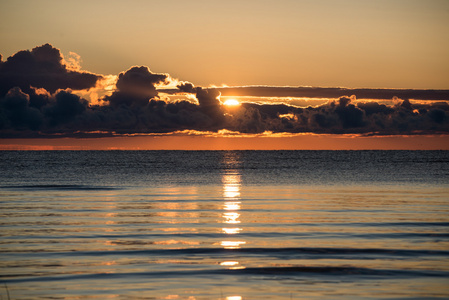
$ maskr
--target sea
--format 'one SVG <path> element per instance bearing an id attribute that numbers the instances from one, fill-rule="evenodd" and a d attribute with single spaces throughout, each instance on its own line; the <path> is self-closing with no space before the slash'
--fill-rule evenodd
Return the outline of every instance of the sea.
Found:
<path id="1" fill-rule="evenodd" d="M 449 151 L 0 151 L 0 299 L 218 299 L 222 300 L 273 299 L 449 299 Z"/>

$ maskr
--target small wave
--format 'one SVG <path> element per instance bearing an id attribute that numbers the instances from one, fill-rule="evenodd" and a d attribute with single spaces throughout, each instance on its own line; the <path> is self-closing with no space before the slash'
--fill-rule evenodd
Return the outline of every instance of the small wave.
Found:
<path id="1" fill-rule="evenodd" d="M 71 185 L 49 184 L 39 184 L 37 185 L 21 185 L 5 186 L 1 186 L 0 188 L 5 189 L 23 190 L 21 189 L 31 190 L 74 190 L 72 191 L 81 190 L 114 190 L 119 189 L 115 187 L 101 186 L 79 185 Z"/>
<path id="2" fill-rule="evenodd" d="M 350 222 L 346 223 L 332 224 L 333 225 L 343 226 L 354 227 L 358 226 L 361 227 L 431 227 L 435 226 L 442 227 L 449 227 L 449 222 L 441 222 L 435 221 L 437 222 L 390 222 L 380 223 L 382 222 L 375 223 L 365 222 L 367 223 L 362 223 Z"/>
<path id="3" fill-rule="evenodd" d="M 449 257 L 449 251 L 442 250 L 394 249 L 358 248 L 242 248 L 236 249 L 214 248 L 186 248 L 182 249 L 161 249 L 139 250 L 107 251 L 81 251 L 59 252 L 50 252 L 46 250 L 45 252 L 34 252 L 33 255 L 42 255 L 46 256 L 50 255 L 67 256 L 133 256 L 137 255 L 148 256 L 153 256 L 158 255 L 162 256 L 187 255 L 222 255 L 220 254 L 253 255 L 290 257 L 317 256 L 321 258 L 341 256 L 348 258 L 360 259 L 361 255 L 368 256 L 410 257 L 424 256 L 428 257 L 439 256 Z M 16 254 L 21 251 L 15 251 Z"/>
<path id="4" fill-rule="evenodd" d="M 449 238 L 449 233 L 437 233 L 433 232 L 425 233 L 411 233 L 407 232 L 405 233 L 387 233 L 365 234 L 355 234 L 351 235 L 351 237 L 356 238 L 377 239 L 383 239 L 387 238 L 396 239 L 402 238 L 403 239 L 426 238 L 438 238 L 442 239 L 445 238 Z M 343 234 L 342 234 L 344 238 L 347 235 Z"/>
<path id="5" fill-rule="evenodd" d="M 90 280 L 110 280 L 124 278 L 136 277 L 157 278 L 157 279 L 183 277 L 188 276 L 211 276 L 215 275 L 230 276 L 261 276 L 268 277 L 272 276 L 279 280 L 279 276 L 284 276 L 289 278 L 296 277 L 324 276 L 327 278 L 330 276 L 363 276 L 364 279 L 387 279 L 402 277 L 449 277 L 449 272 L 443 271 L 421 270 L 387 269 L 377 269 L 348 266 L 289 266 L 285 267 L 258 267 L 235 269 L 202 269 L 150 272 L 103 273 L 43 276 L 20 278 L 1 278 L 0 283 L 44 282 L 55 281 Z"/>
<path id="6" fill-rule="evenodd" d="M 287 267 L 270 267 L 248 268 L 237 270 L 241 273 L 247 274 L 270 275 L 298 275 L 305 274 L 332 275 L 342 276 L 347 275 L 377 276 L 384 277 L 394 276 L 395 277 L 399 276 L 412 277 L 449 277 L 449 272 L 441 271 L 419 270 L 409 270 L 387 269 L 377 269 L 346 266 L 289 266 Z"/>

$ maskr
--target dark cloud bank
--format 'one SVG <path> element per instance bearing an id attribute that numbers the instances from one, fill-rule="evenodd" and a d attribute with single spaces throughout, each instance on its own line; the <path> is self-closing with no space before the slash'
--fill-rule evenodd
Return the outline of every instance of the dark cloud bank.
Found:
<path id="1" fill-rule="evenodd" d="M 154 74 L 146 67 L 133 67 L 119 75 L 114 93 L 101 99 L 105 105 L 94 105 L 72 92 L 96 87 L 104 76 L 69 68 L 58 49 L 48 44 L 27 51 L 21 51 L 0 62 L 0 137 L 87 136 L 103 136 L 111 134 L 162 133 L 184 130 L 215 131 L 223 129 L 245 133 L 260 133 L 266 131 L 296 133 L 307 132 L 322 133 L 399 134 L 449 134 L 449 105 L 444 101 L 412 103 L 407 99 L 449 100 L 449 90 L 397 90 L 313 88 L 288 88 L 250 87 L 234 89 L 205 89 L 189 83 L 178 84 L 178 92 L 194 94 L 197 100 L 196 104 L 188 99 L 172 102 L 161 99 L 157 87 L 169 83 L 171 79 L 168 74 Z M 225 94 L 264 96 L 331 97 L 337 99 L 320 106 L 303 108 L 281 104 L 274 105 L 247 103 L 232 109 L 221 105 L 220 92 Z M 362 98 L 382 99 L 400 97 L 388 105 L 372 101 L 355 101 L 355 97 Z"/>
<path id="2" fill-rule="evenodd" d="M 357 98 L 364 99 L 390 99 L 394 97 L 405 99 L 432 100 L 449 100 L 449 90 L 425 90 L 403 89 L 379 89 L 359 88 L 355 89 L 345 88 L 302 87 L 284 87 L 262 86 L 245 86 L 243 87 L 234 87 L 218 88 L 222 96 L 248 96 L 271 97 L 297 97 L 320 98 L 337 98 L 348 95 L 357 95 Z"/>

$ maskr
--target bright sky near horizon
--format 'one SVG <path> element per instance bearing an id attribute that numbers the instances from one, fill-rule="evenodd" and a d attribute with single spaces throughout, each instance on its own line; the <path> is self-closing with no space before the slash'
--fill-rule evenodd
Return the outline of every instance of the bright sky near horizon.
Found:
<path id="1" fill-rule="evenodd" d="M 202 86 L 217 85 L 286 85 L 437 89 L 449 89 L 449 0 L 381 0 L 377 1 L 355 0 L 332 0 L 218 1 L 214 0 L 168 1 L 64 0 L 0 0 L 0 52 L 4 59 L 20 50 L 30 49 L 48 42 L 67 55 L 70 50 L 81 56 L 83 69 L 96 73 L 116 75 L 134 65 L 145 65 L 155 72 L 169 73 L 174 77 Z"/>

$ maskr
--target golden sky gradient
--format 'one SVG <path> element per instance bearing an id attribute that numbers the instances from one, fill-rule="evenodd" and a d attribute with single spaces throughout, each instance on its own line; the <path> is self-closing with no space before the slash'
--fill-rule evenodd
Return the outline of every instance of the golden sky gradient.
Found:
<path id="1" fill-rule="evenodd" d="M 5 58 L 18 51 L 49 43 L 62 50 L 65 55 L 72 51 L 80 55 L 84 69 L 101 74 L 117 74 L 134 65 L 147 65 L 155 72 L 166 72 L 181 80 L 187 80 L 201 86 L 218 85 L 259 85 L 328 86 L 394 88 L 449 89 L 449 79 L 449 1 L 441 0 L 272 0 L 212 0 L 172 1 L 132 0 L 128 1 L 108 0 L 1 0 L 0 5 L 0 52 Z"/>
<path id="2" fill-rule="evenodd" d="M 20 50 L 43 49 L 40 54 L 61 51 L 64 71 L 71 70 L 92 72 L 90 89 L 83 87 L 59 96 L 65 99 L 72 97 L 81 110 L 73 116 L 77 123 L 72 127 L 64 122 L 66 117 L 56 116 L 63 108 L 56 105 L 57 86 L 49 93 L 47 106 L 31 107 L 29 98 L 25 114 L 45 119 L 42 125 L 49 135 L 39 138 L 18 138 L 36 135 L 37 131 L 27 119 L 20 120 L 6 100 L 1 103 L 6 108 L 0 123 L 0 149 L 175 149 L 198 150 L 261 149 L 449 149 L 447 91 L 441 91 L 442 98 L 417 99 L 430 101 L 425 104 L 404 99 L 376 98 L 380 106 L 375 107 L 347 94 L 344 100 L 324 96 L 315 100 L 296 97 L 260 97 L 255 101 L 235 95 L 219 98 L 202 87 L 272 86 L 274 93 L 282 91 L 279 87 L 335 87 L 385 89 L 449 90 L 449 1 L 441 0 L 274 0 L 219 1 L 215 0 L 170 1 L 136 0 L 123 1 L 113 0 L 0 0 L 0 51 L 3 63 Z M 167 80 L 192 82 L 197 90 L 158 97 L 153 85 L 164 84 L 155 79 L 150 85 L 151 98 L 166 102 L 162 112 L 173 118 L 161 121 L 158 128 L 151 122 L 160 117 L 146 105 L 141 105 L 138 113 L 130 103 L 123 111 L 123 94 L 130 91 L 115 85 L 118 75 L 130 71 L 133 66 L 144 66 L 129 76 L 170 76 Z M 240 130 L 249 134 L 227 135 L 206 132 L 221 129 L 209 125 L 199 128 L 184 125 L 199 120 L 199 125 L 203 116 L 229 125 L 223 129 Z M 103 125 L 111 136 L 117 132 L 148 135 L 93 138 L 72 138 L 73 133 L 103 130 Z M 173 96 L 198 103 L 197 108 L 167 107 Z M 116 100 L 105 100 L 111 110 L 91 109 L 107 93 L 114 91 L 118 91 Z M 243 104 L 234 110 L 221 103 L 234 97 Z M 299 108 L 295 112 L 275 113 L 270 104 L 278 104 L 280 110 Z M 190 119 L 173 128 L 172 119 L 179 120 L 191 113 Z M 71 130 L 64 138 L 46 138 L 64 131 Z M 205 130 L 194 135 L 176 130 L 184 130 Z M 271 128 L 267 129 L 253 125 L 260 121 Z M 278 135 L 266 133 L 280 127 Z M 136 118 L 136 127 L 131 129 L 132 118 Z M 118 119 L 128 123 L 121 128 Z M 254 110 L 260 110 L 260 116 L 253 114 Z M 97 120 L 104 115 L 104 124 Z M 16 129 L 22 136 L 13 136 Z M 95 85 L 95 73 L 100 79 Z"/>

